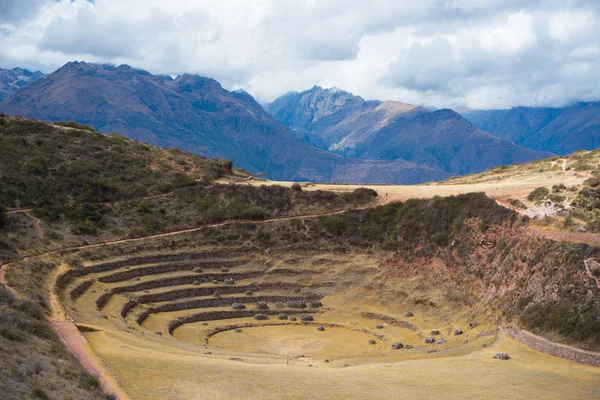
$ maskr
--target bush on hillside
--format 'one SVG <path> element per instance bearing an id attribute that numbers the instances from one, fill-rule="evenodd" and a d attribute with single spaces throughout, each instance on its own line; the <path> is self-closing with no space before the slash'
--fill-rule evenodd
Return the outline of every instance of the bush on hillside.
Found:
<path id="1" fill-rule="evenodd" d="M 538 202 L 544 199 L 549 194 L 549 190 L 545 187 L 539 187 L 535 189 L 527 196 L 527 200 L 534 202 Z"/>
<path id="2" fill-rule="evenodd" d="M 584 182 L 584 186 L 595 187 L 599 186 L 600 184 L 600 179 L 595 177 L 593 177 L 586 179 Z"/>

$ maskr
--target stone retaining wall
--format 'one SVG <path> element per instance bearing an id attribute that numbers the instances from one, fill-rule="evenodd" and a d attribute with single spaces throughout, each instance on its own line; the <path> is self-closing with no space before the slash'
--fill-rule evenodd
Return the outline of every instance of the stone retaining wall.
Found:
<path id="1" fill-rule="evenodd" d="M 137 297 L 140 303 L 147 303 L 167 301 L 172 300 L 189 297 L 211 296 L 216 290 L 221 294 L 226 294 L 243 293 L 249 290 L 254 291 L 269 290 L 273 289 L 286 290 L 303 287 L 299 284 L 295 283 L 265 283 L 256 285 L 234 286 L 229 285 L 223 286 L 186 288 L 177 290 L 159 293 L 145 294 Z"/>
<path id="2" fill-rule="evenodd" d="M 222 267 L 234 267 L 248 263 L 246 261 L 236 260 L 227 261 L 179 264 L 164 264 L 132 269 L 105 276 L 98 279 L 100 282 L 107 283 L 112 283 L 127 280 L 132 278 L 176 271 L 192 270 L 197 267 L 200 267 L 204 269 L 216 269 Z"/>
<path id="3" fill-rule="evenodd" d="M 257 310 L 236 310 L 232 311 L 213 311 L 200 313 L 187 316 L 170 322 L 168 326 L 168 331 L 170 334 L 179 327 L 185 324 L 203 321 L 208 321 L 228 319 L 239 318 L 246 318 L 253 317 L 257 312 Z M 277 315 L 280 313 L 285 313 L 289 315 L 298 314 L 299 310 L 260 310 L 260 314 L 273 315 Z M 309 314 L 319 312 L 315 310 L 302 310 L 301 314 Z"/>
<path id="4" fill-rule="evenodd" d="M 94 273 L 107 271 L 127 266 L 131 266 L 154 263 L 201 259 L 204 258 L 230 258 L 248 254 L 247 252 L 222 250 L 224 251 L 203 252 L 183 253 L 133 257 L 128 259 L 98 264 L 93 265 L 85 268 L 86 273 Z"/>
<path id="5" fill-rule="evenodd" d="M 77 277 L 81 275 L 81 272 L 74 270 L 68 270 L 58 276 L 55 282 L 56 289 L 59 290 L 63 290 L 67 286 Z"/>
<path id="6" fill-rule="evenodd" d="M 122 308 L 120 313 L 121 317 L 125 318 L 131 309 L 138 305 L 139 303 L 135 300 L 129 300 Z"/>
<path id="7" fill-rule="evenodd" d="M 379 314 L 368 312 L 362 312 L 361 315 L 366 318 L 383 320 L 385 322 L 391 325 L 395 325 L 415 332 L 419 332 L 421 330 L 419 326 L 410 322 L 396 319 L 392 317 L 381 314 Z"/>
<path id="8" fill-rule="evenodd" d="M 362 328 L 349 327 L 338 323 L 310 322 L 293 322 L 290 321 L 286 322 L 270 322 L 258 324 L 252 323 L 247 323 L 234 325 L 230 325 L 217 327 L 208 332 L 207 336 L 204 340 L 205 344 L 208 344 L 208 340 L 213 336 L 219 333 L 239 328 L 259 327 L 266 326 L 279 326 L 302 325 L 320 325 L 331 328 L 335 327 L 353 330 L 373 336 L 385 342 L 386 341 L 384 335 L 375 333 L 366 329 Z"/>
<path id="9" fill-rule="evenodd" d="M 138 324 L 142 324 L 150 314 L 165 312 L 172 312 L 190 309 L 218 307 L 225 306 L 230 306 L 234 303 L 255 303 L 260 301 L 264 301 L 270 303 L 279 302 L 298 301 L 305 302 L 311 299 L 318 298 L 317 296 L 309 297 L 287 296 L 250 296 L 246 297 L 226 298 L 212 298 L 166 304 L 161 306 L 148 309 L 139 315 L 137 319 Z M 264 310 L 250 309 L 254 313 L 263 313 Z"/>
<path id="10" fill-rule="evenodd" d="M 96 301 L 96 307 L 100 310 L 105 306 L 108 301 L 113 295 L 114 294 L 113 291 L 109 291 L 102 294 Z"/>
<path id="11" fill-rule="evenodd" d="M 187 276 L 175 277 L 170 277 L 143 282 L 138 284 L 118 287 L 115 288 L 101 296 L 96 302 L 97 309 L 102 309 L 110 297 L 115 294 L 130 292 L 135 292 L 163 287 L 187 284 L 191 284 L 196 281 L 201 282 L 205 282 L 214 280 L 223 281 L 230 278 L 235 280 L 242 279 L 246 279 L 259 276 L 263 274 L 263 271 L 251 271 L 249 272 L 214 274 L 196 274 Z"/>
<path id="12" fill-rule="evenodd" d="M 294 275 L 311 275 L 322 274 L 322 272 L 320 271 L 316 271 L 304 269 L 282 268 L 274 268 L 276 269 L 269 270 L 268 273 L 269 274 Z"/>
<path id="13" fill-rule="evenodd" d="M 83 282 L 78 286 L 71 291 L 70 293 L 70 297 L 72 301 L 74 301 L 80 297 L 82 295 L 93 285 L 95 281 L 94 279 L 90 279 Z"/>
<path id="14" fill-rule="evenodd" d="M 600 353 L 590 352 L 563 345 L 555 343 L 526 331 L 511 328 L 507 330 L 508 335 L 525 345 L 537 351 L 556 357 L 562 358 L 582 364 L 590 366 L 600 367 Z"/>

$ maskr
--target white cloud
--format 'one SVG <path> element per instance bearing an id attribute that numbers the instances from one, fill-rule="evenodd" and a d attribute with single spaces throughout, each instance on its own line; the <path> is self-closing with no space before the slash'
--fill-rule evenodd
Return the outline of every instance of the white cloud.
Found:
<path id="1" fill-rule="evenodd" d="M 563 43 L 575 40 L 587 39 L 598 40 L 598 34 L 600 31 L 598 24 L 598 15 L 587 12 L 583 10 L 577 10 L 573 11 L 567 11 L 552 15 L 550 22 L 550 33 L 553 38 Z"/>
<path id="2" fill-rule="evenodd" d="M 93 62 L 126 63 L 155 72 L 174 75 L 186 72 L 214 77 L 229 89 L 243 88 L 264 102 L 291 90 L 305 90 L 316 84 L 344 88 L 369 99 L 396 100 L 439 107 L 466 105 L 473 108 L 508 107 L 515 105 L 561 105 L 574 100 L 600 100 L 600 86 L 595 84 L 600 68 L 600 7 L 595 0 L 422 0 L 415 2 L 380 0 L 196 0 L 95 0 L 28 0 L 14 1 L 0 0 L 0 67 L 20 66 L 50 71 L 73 59 Z"/>

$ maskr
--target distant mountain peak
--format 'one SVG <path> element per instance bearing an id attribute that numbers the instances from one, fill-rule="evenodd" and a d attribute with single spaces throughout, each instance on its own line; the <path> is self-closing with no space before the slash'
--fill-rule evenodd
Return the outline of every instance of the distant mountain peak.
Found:
<path id="1" fill-rule="evenodd" d="M 0 68 L 0 101 L 16 92 L 31 83 L 45 76 L 42 72 L 38 71 L 33 72 L 23 68 L 16 67 L 10 70 L 7 70 Z"/>
<path id="2" fill-rule="evenodd" d="M 291 128 L 296 135 L 309 143 L 326 150 L 332 151 L 349 158 L 389 160 L 402 159 L 434 167 L 451 174 L 461 174 L 481 171 L 497 165 L 526 161 L 547 156 L 548 153 L 537 152 L 517 146 L 507 141 L 501 141 L 484 132 L 477 129 L 452 109 L 433 110 L 396 101 L 366 101 L 359 97 L 334 87 L 327 90 L 315 85 L 311 90 L 281 97 L 265 107 L 279 122 Z"/>
<path id="3" fill-rule="evenodd" d="M 79 70 L 90 69 L 90 65 L 83 61 L 69 61 L 64 65 L 57 70 L 58 71 L 72 70 L 77 71 Z"/>
<path id="4" fill-rule="evenodd" d="M 520 106 L 509 109 L 493 110 L 476 110 L 463 113 L 463 116 L 479 128 L 486 131 L 499 138 L 510 140 L 519 145 L 538 150 L 549 151 L 562 155 L 572 153 L 581 149 L 592 149 L 600 146 L 600 102 L 577 102 L 563 108 L 541 107 L 528 107 Z"/>

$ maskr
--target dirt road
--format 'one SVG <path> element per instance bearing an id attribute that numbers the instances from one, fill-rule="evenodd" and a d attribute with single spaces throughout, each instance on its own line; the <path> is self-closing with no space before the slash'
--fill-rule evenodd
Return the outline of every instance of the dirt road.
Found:
<path id="1" fill-rule="evenodd" d="M 544 230 L 531 226 L 530 225 L 527 229 L 528 234 L 536 237 L 540 237 L 556 241 L 573 243 L 578 244 L 587 244 L 591 246 L 600 246 L 600 234 L 576 232 L 564 232 Z"/>

